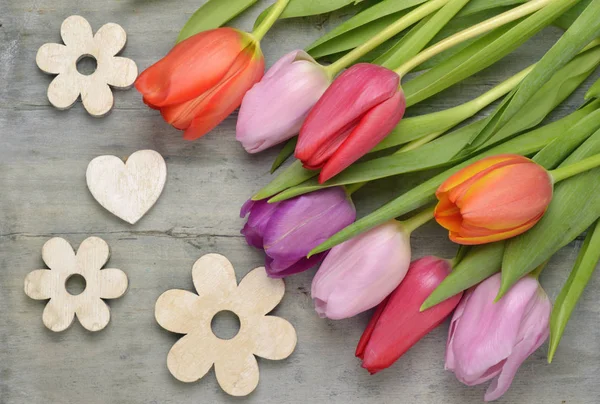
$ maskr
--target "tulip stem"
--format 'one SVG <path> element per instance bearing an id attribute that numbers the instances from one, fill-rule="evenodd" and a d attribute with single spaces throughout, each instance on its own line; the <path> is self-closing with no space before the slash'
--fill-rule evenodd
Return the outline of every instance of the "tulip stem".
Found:
<path id="1" fill-rule="evenodd" d="M 277 20 L 283 12 L 287 6 L 290 0 L 278 0 L 274 5 L 270 12 L 253 32 L 252 34 L 257 41 L 260 41 L 273 25 Z"/>
<path id="2" fill-rule="evenodd" d="M 395 22 L 361 45 L 355 48 L 330 65 L 325 68 L 331 80 L 342 70 L 353 63 L 361 57 L 378 47 L 380 45 L 405 29 L 418 22 L 439 9 L 451 0 L 430 0 L 402 17 Z"/>
<path id="3" fill-rule="evenodd" d="M 531 0 L 526 3 L 513 9 L 498 15 L 457 33 L 424 50 L 395 70 L 401 78 L 415 68 L 431 58 L 448 49 L 467 40 L 471 39 L 539 10 L 555 0 Z"/>
<path id="4" fill-rule="evenodd" d="M 550 260 L 547 260 L 534 269 L 530 274 L 530 275 L 536 279 L 539 279 L 539 277 L 541 273 L 545 268 L 549 261 Z"/>
<path id="5" fill-rule="evenodd" d="M 563 180 L 584 172 L 600 166 L 600 153 L 584 159 L 572 164 L 549 171 L 549 173 L 554 183 L 559 182 Z"/>
<path id="6" fill-rule="evenodd" d="M 432 206 L 403 221 L 402 222 L 404 228 L 408 233 L 412 233 L 415 230 L 434 218 L 434 214 L 435 206 Z"/>

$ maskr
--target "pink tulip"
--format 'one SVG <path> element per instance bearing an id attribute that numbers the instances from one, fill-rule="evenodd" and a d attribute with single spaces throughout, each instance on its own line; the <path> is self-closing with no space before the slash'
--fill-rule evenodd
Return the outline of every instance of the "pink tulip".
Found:
<path id="1" fill-rule="evenodd" d="M 296 158 L 302 161 L 304 167 L 308 169 L 321 169 L 318 182 L 322 183 L 338 174 L 368 152 L 390 133 L 402 118 L 406 106 L 406 102 L 403 91 L 399 88 L 400 78 L 394 71 L 373 64 L 361 63 L 353 66 L 337 77 L 310 112 L 300 131 L 295 153 Z"/>
<path id="2" fill-rule="evenodd" d="M 243 146 L 248 153 L 256 153 L 289 139 L 298 133 L 308 113 L 328 87 L 330 83 L 330 79 L 324 68 L 305 52 L 301 50 L 296 50 L 284 56 L 271 67 L 260 82 L 256 83 L 245 95 L 240 108 L 236 131 L 236 138 Z"/>
<path id="3" fill-rule="evenodd" d="M 410 235 L 405 231 L 400 222 L 390 221 L 343 243 L 331 249 L 314 278 L 312 284 L 312 296 L 318 316 L 334 319 L 348 318 L 374 307 L 383 301 L 400 283 L 407 273 L 411 258 L 410 241 Z"/>
<path id="4" fill-rule="evenodd" d="M 485 394 L 485 401 L 496 400 L 508 390 L 519 367 L 549 336 L 549 319 L 552 307 L 548 297 L 534 277 L 524 277 L 512 287 L 509 292 L 495 304 L 494 300 L 499 291 L 501 283 L 501 275 L 497 273 L 466 293 L 456 310 L 450 325 L 446 356 L 446 369 L 454 372 L 459 381 L 469 386 L 481 384 L 489 380 L 494 379 Z"/>

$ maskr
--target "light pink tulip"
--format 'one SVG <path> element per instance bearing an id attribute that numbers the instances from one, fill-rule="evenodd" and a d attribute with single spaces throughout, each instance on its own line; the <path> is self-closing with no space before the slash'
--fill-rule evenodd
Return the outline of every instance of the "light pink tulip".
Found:
<path id="1" fill-rule="evenodd" d="M 551 304 L 545 292 L 534 277 L 526 277 L 517 282 L 505 296 L 496 303 L 493 302 L 501 286 L 501 274 L 496 274 L 469 291 L 463 298 L 456 310 L 451 321 L 446 354 L 446 369 L 454 372 L 459 381 L 469 386 L 477 385 L 494 378 L 483 398 L 487 401 L 496 400 L 508 390 L 519 367 L 549 336 L 549 319 L 551 311 Z"/>
<path id="2" fill-rule="evenodd" d="M 314 278 L 312 284 L 312 296 L 318 316 L 334 319 L 348 318 L 378 305 L 398 286 L 405 276 L 411 261 L 410 236 L 403 228 L 401 223 L 396 221 L 390 221 L 343 243 L 331 249 Z"/>
<path id="3" fill-rule="evenodd" d="M 246 94 L 241 105 L 236 130 L 236 139 L 241 142 L 246 151 L 250 153 L 256 153 L 289 139 L 298 133 L 307 115 L 330 84 L 330 79 L 323 67 L 304 51 L 296 50 L 284 56 L 270 68 L 261 81 L 255 84 Z"/>

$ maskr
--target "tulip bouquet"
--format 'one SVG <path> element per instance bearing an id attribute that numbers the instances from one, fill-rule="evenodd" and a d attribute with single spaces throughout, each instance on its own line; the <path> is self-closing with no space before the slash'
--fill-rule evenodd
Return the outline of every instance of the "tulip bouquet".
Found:
<path id="1" fill-rule="evenodd" d="M 267 274 L 278 279 L 321 265 L 312 281 L 311 293 L 318 316 L 340 320 L 376 308 L 355 351 L 370 374 L 387 368 L 430 331 L 451 317 L 444 366 L 469 387 L 492 380 L 484 399 L 495 400 L 507 391 L 521 363 L 550 337 L 549 362 L 553 357 L 571 314 L 600 258 L 600 80 L 589 88 L 583 106 L 560 119 L 540 125 L 555 108 L 585 82 L 600 64 L 600 0 L 521 0 L 496 3 L 483 0 L 383 0 L 373 3 L 308 47 L 283 56 L 265 73 L 260 41 L 277 19 L 319 14 L 361 2 L 353 0 L 320 1 L 278 0 L 260 15 L 252 34 L 221 26 L 257 0 L 209 1 L 188 21 L 171 53 L 142 73 L 135 84 L 147 104 L 191 141 L 203 136 L 239 107 L 236 138 L 248 153 L 257 153 L 287 140 L 273 166 L 273 172 L 293 154 L 296 160 L 242 206 L 241 217 L 249 217 L 242 231 L 249 245 L 264 250 Z M 442 111 L 404 118 L 406 110 L 500 60 L 551 23 L 565 29 L 564 34 L 539 61 L 468 102 Z M 434 169 L 436 174 L 358 221 L 351 195 L 369 181 Z M 553 306 L 537 278 L 552 255 L 588 230 L 571 275 Z M 453 260 L 430 256 L 411 261 L 410 233 L 434 218 L 459 248 Z M 496 101 L 500 101 L 486 118 L 470 119 Z M 417 76 L 406 76 L 415 69 L 423 72 Z"/>

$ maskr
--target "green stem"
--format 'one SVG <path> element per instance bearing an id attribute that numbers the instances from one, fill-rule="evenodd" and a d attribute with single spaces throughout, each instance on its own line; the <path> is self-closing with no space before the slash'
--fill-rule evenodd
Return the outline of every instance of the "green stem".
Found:
<path id="1" fill-rule="evenodd" d="M 550 260 L 548 260 L 539 265 L 539 266 L 530 273 L 530 275 L 536 279 L 536 280 L 540 278 L 539 277 L 541 273 L 545 268 L 549 261 Z"/>
<path id="2" fill-rule="evenodd" d="M 258 42 L 260 41 L 269 30 L 283 12 L 290 0 L 278 0 L 265 18 L 255 30 L 252 34 Z"/>
<path id="3" fill-rule="evenodd" d="M 342 70 L 353 63 L 361 57 L 373 50 L 383 43 L 410 26 L 416 23 L 442 7 L 451 0 L 431 0 L 415 9 L 381 31 L 369 40 L 343 56 L 335 62 L 325 68 L 331 79 L 332 79 Z"/>
<path id="4" fill-rule="evenodd" d="M 429 208 L 424 210 L 413 216 L 408 219 L 401 222 L 404 228 L 408 233 L 412 233 L 415 230 L 429 221 L 434 218 L 434 214 L 435 206 Z"/>
<path id="5" fill-rule="evenodd" d="M 449 37 L 426 49 L 418 54 L 395 70 L 401 78 L 413 69 L 431 58 L 452 47 L 467 40 L 471 39 L 539 10 L 548 4 L 557 0 L 532 0 L 524 4 L 506 12 L 482 22 Z"/>
<path id="6" fill-rule="evenodd" d="M 554 183 L 558 182 L 589 170 L 600 166 L 600 153 L 595 155 L 594 155 L 567 166 L 561 167 L 551 171 L 549 173 Z"/>

